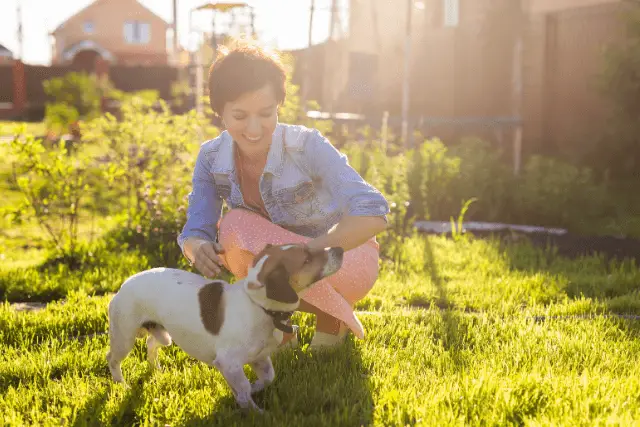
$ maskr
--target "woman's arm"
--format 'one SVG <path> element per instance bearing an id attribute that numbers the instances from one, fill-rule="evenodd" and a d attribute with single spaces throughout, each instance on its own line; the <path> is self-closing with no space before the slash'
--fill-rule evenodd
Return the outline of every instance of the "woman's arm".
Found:
<path id="1" fill-rule="evenodd" d="M 211 163 L 208 157 L 211 141 L 202 145 L 197 157 L 192 179 L 192 189 L 188 197 L 187 219 L 182 231 L 177 240 L 182 252 L 190 262 L 194 263 L 196 249 L 200 248 L 203 241 L 214 242 L 216 237 L 216 225 L 220 217 L 222 206 L 222 200 L 217 194 L 213 180 L 210 173 Z"/>
<path id="2" fill-rule="evenodd" d="M 340 152 L 325 138 L 318 131 L 314 131 L 308 138 L 305 144 L 305 159 L 309 171 L 327 187 L 333 196 L 339 203 L 345 213 L 341 220 L 328 233 L 311 240 L 308 244 L 314 248 L 334 246 L 340 246 L 346 251 L 362 245 L 370 239 L 387 228 L 387 220 L 386 216 L 389 212 L 389 205 L 381 192 L 368 183 L 349 165 L 347 156 Z"/>
<path id="3" fill-rule="evenodd" d="M 365 243 L 373 236 L 383 231 L 387 228 L 387 223 L 383 217 L 375 216 L 371 217 L 357 216 L 344 216 L 339 223 L 326 234 L 311 240 L 306 244 L 313 249 L 340 246 L 346 251 L 357 247 Z"/>

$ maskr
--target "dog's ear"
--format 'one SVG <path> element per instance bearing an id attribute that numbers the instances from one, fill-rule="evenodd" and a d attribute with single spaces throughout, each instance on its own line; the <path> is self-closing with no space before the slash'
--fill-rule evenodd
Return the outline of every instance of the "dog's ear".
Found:
<path id="1" fill-rule="evenodd" d="M 267 243 L 263 249 L 254 257 L 253 256 L 253 260 L 251 263 L 251 267 L 255 267 L 258 262 L 262 257 L 267 250 L 268 249 L 273 246 L 271 243 Z"/>
<path id="2" fill-rule="evenodd" d="M 263 249 L 255 256 L 252 262 L 252 267 L 255 267 L 256 263 L 261 259 L 263 255 L 267 250 L 273 246 L 272 244 L 267 243 Z"/>
<path id="3" fill-rule="evenodd" d="M 281 264 L 272 271 L 267 278 L 266 283 L 266 297 L 272 300 L 284 303 L 294 303 L 298 301 L 298 296 L 290 284 L 290 276 L 284 265 Z"/>

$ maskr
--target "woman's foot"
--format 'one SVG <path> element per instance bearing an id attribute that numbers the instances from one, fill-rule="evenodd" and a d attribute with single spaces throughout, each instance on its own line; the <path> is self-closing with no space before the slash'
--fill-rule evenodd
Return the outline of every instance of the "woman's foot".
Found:
<path id="1" fill-rule="evenodd" d="M 297 335 L 299 327 L 296 325 L 292 325 L 293 333 L 283 333 L 283 337 L 277 349 L 292 348 L 298 348 L 298 342 Z"/>
<path id="2" fill-rule="evenodd" d="M 349 330 L 347 326 L 341 322 L 337 332 L 331 331 L 334 333 L 324 332 L 317 329 L 315 333 L 309 348 L 320 348 L 335 347 L 340 345 L 344 343 Z"/>

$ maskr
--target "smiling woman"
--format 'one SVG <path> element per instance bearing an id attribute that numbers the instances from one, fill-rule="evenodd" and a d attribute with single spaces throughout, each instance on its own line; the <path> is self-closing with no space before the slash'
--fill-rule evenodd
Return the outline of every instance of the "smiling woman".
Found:
<path id="1" fill-rule="evenodd" d="M 316 314 L 317 326 L 312 346 L 341 344 L 349 329 L 360 338 L 364 337 L 363 327 L 353 312 L 353 306 L 369 292 L 377 279 L 378 269 L 378 245 L 374 236 L 386 228 L 386 216 L 389 211 L 388 203 L 379 191 L 366 182 L 349 164 L 345 155 L 341 153 L 317 130 L 278 122 L 278 109 L 286 98 L 286 73 L 278 57 L 256 46 L 243 46 L 222 54 L 212 66 L 209 75 L 210 103 L 226 129 L 220 136 L 203 144 L 198 154 L 193 177 L 186 223 L 178 241 L 186 257 L 205 276 L 214 278 L 225 266 L 238 278 L 245 277 L 254 257 L 268 244 L 304 243 L 311 249 L 339 246 L 345 250 L 343 266 L 335 275 L 319 282 L 302 296 L 301 310 Z M 221 218 L 223 200 L 232 210 Z"/>

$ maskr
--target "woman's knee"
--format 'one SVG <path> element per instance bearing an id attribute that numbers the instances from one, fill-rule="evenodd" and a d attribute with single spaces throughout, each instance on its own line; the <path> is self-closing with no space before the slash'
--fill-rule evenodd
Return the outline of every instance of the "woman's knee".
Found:
<path id="1" fill-rule="evenodd" d="M 379 272 L 378 261 L 379 259 L 377 251 L 372 248 L 364 248 L 360 249 L 356 249 L 349 257 L 343 265 L 341 274 L 338 274 L 332 284 L 335 290 L 343 296 L 348 301 L 352 304 L 354 304 L 364 298 L 371 290 L 377 281 Z"/>
<path id="2" fill-rule="evenodd" d="M 242 243 L 246 234 L 250 233 L 251 230 L 256 228 L 255 224 L 260 221 L 264 221 L 264 219 L 258 215 L 245 209 L 232 209 L 221 218 L 218 224 L 218 233 L 219 243 L 224 247 L 242 246 Z"/>
<path id="3" fill-rule="evenodd" d="M 241 209 L 233 209 L 223 215 L 218 224 L 219 233 L 220 237 L 227 236 L 232 232 L 239 230 L 244 221 L 246 223 L 248 211 Z"/>
<path id="4" fill-rule="evenodd" d="M 219 222 L 219 241 L 223 247 L 240 247 L 255 253 L 260 252 L 267 243 L 274 244 L 297 243 L 302 242 L 308 239 L 287 230 L 279 225 L 273 223 L 265 217 L 245 209 L 239 208 L 230 211 L 223 216 Z"/>

